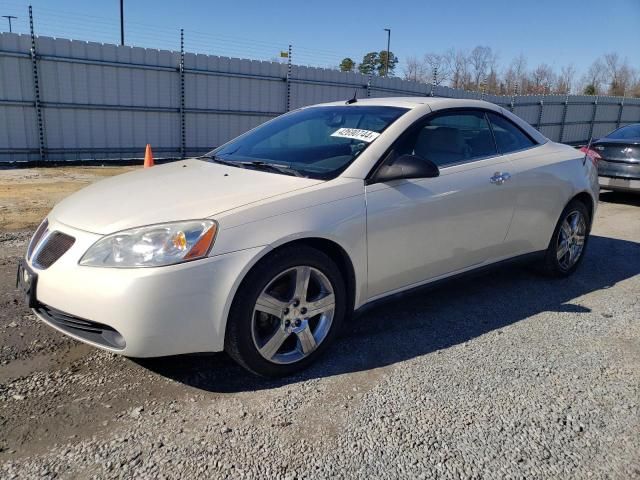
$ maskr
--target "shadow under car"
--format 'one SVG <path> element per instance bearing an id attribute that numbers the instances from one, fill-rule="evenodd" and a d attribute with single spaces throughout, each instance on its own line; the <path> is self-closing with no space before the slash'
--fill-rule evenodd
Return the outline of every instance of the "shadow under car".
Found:
<path id="1" fill-rule="evenodd" d="M 391 300 L 357 314 L 344 324 L 341 334 L 318 362 L 300 374 L 280 379 L 264 379 L 250 374 L 224 354 L 188 355 L 147 359 L 133 359 L 137 363 L 152 371 L 198 389 L 217 392 L 239 392 L 273 388 L 310 379 L 373 369 L 397 363 L 466 342 L 491 331 L 499 329 L 545 311 L 582 313 L 590 310 L 572 302 L 577 298 L 594 291 L 612 287 L 617 283 L 640 273 L 640 262 L 630 262 L 631 258 L 640 258 L 640 243 L 599 236 L 590 236 L 585 259 L 574 276 L 562 279 L 551 279 L 532 272 L 528 269 L 513 265 L 498 268 L 489 275 L 483 274 L 452 280 L 433 288 L 425 287 L 400 296 L 394 296 Z"/>

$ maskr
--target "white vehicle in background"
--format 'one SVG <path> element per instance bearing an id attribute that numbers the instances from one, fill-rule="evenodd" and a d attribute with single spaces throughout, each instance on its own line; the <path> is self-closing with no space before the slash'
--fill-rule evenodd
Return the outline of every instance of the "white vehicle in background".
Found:
<path id="1" fill-rule="evenodd" d="M 245 368 L 262 375 L 287 375 L 308 365 L 326 349 L 353 310 L 386 296 L 503 261 L 530 256 L 551 275 L 569 276 L 583 259 L 598 197 L 598 172 L 591 160 L 571 147 L 551 142 L 528 124 L 502 108 L 483 101 L 434 98 L 383 98 L 331 103 L 299 109 L 264 124 L 201 157 L 129 173 L 93 184 L 59 203 L 35 233 L 17 275 L 30 306 L 45 323 L 81 341 L 128 356 L 145 357 L 225 350 Z"/>

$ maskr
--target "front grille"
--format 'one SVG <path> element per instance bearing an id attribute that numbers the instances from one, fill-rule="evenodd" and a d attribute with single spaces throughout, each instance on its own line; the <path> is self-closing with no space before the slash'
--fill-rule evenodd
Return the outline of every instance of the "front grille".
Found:
<path id="1" fill-rule="evenodd" d="M 126 344 L 124 339 L 118 331 L 109 326 L 96 322 L 77 317 L 55 309 L 43 304 L 39 304 L 34 310 L 47 321 L 66 332 L 86 340 L 108 347 L 118 349 L 123 349 Z"/>
<path id="2" fill-rule="evenodd" d="M 55 231 L 43 240 L 44 244 L 38 248 L 33 263 L 37 267 L 41 269 L 47 269 L 57 261 L 75 242 L 75 238 L 60 232 Z"/>

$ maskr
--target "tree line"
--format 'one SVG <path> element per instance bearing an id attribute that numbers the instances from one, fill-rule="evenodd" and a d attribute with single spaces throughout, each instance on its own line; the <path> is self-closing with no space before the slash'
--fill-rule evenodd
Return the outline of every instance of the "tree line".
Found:
<path id="1" fill-rule="evenodd" d="M 573 64 L 567 64 L 557 69 L 546 63 L 530 67 L 525 56 L 522 53 L 505 66 L 501 66 L 498 60 L 498 54 L 489 46 L 477 46 L 470 51 L 452 48 L 442 53 L 426 53 L 422 58 L 413 56 L 408 58 L 400 75 L 405 80 L 438 85 L 446 85 L 451 87 L 500 95 L 525 94 L 575 94 L 629 96 L 640 97 L 640 71 L 632 66 L 615 52 L 609 53 L 595 59 L 583 75 L 578 76 L 576 68 Z M 389 55 L 389 69 L 386 73 L 386 51 L 365 53 L 362 61 L 358 64 L 350 58 L 343 59 L 338 68 L 342 71 L 384 76 L 394 76 L 399 60 L 391 51 Z"/>
<path id="2" fill-rule="evenodd" d="M 387 60 L 387 50 L 377 52 L 369 52 L 364 55 L 362 61 L 358 64 L 352 59 L 348 57 L 344 58 L 340 64 L 339 69 L 344 72 L 358 72 L 365 75 L 389 76 L 393 76 L 399 59 L 391 52 L 388 53 L 388 63 Z"/>

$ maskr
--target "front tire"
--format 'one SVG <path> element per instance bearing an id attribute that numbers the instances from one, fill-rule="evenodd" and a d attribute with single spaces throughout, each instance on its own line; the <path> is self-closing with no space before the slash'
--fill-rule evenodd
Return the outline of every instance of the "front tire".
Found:
<path id="1" fill-rule="evenodd" d="M 298 245 L 275 251 L 259 262 L 249 273 L 240 286 L 231 307 L 226 328 L 225 349 L 230 356 L 246 369 L 258 375 L 272 377 L 286 376 L 304 369 L 320 356 L 335 337 L 345 316 L 347 303 L 345 284 L 339 269 L 330 257 L 318 250 L 304 245 Z"/>
<path id="2" fill-rule="evenodd" d="M 544 258 L 543 271 L 550 276 L 559 277 L 566 277 L 572 274 L 578 267 L 584 256 L 589 238 L 591 221 L 589 210 L 580 200 L 572 200 L 564 209 L 557 223 Z"/>

